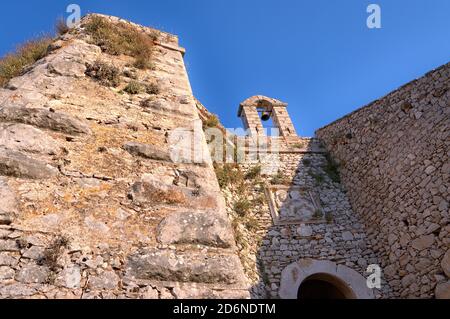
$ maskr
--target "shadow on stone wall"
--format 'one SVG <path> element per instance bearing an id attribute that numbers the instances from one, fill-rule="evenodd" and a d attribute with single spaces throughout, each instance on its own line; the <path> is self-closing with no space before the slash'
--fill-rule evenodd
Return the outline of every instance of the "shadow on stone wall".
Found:
<path id="1" fill-rule="evenodd" d="M 389 286 L 383 281 L 382 290 L 370 291 L 366 285 L 365 272 L 368 264 L 379 264 L 379 259 L 366 242 L 365 228 L 353 212 L 344 189 L 337 179 L 329 170 L 330 164 L 326 155 L 316 144 L 316 140 L 310 140 L 307 146 L 294 152 L 282 152 L 279 170 L 285 177 L 285 181 L 275 180 L 270 176 L 263 176 L 265 196 L 269 210 L 261 210 L 255 213 L 263 220 L 270 214 L 271 223 L 264 229 L 265 233 L 258 248 L 257 255 L 257 263 L 261 279 L 251 287 L 252 298 L 297 298 L 296 292 L 291 289 L 297 289 L 302 279 L 315 274 L 307 284 L 311 287 L 306 287 L 302 297 L 338 298 L 339 294 L 347 298 L 370 298 L 374 296 L 379 298 L 389 293 Z M 326 287 L 335 289 L 335 295 L 327 291 Z M 285 289 L 284 294 L 279 288 Z"/>
<path id="2" fill-rule="evenodd" d="M 355 212 L 363 219 L 368 228 L 368 241 L 377 247 L 378 253 L 383 256 L 383 270 L 397 298 L 447 298 L 450 294 L 449 207 L 450 190 L 448 184 L 450 170 L 449 157 L 450 89 L 450 63 L 447 63 L 375 101 L 318 130 L 316 134 L 324 143 L 332 156 L 341 163 L 341 174 Z"/>

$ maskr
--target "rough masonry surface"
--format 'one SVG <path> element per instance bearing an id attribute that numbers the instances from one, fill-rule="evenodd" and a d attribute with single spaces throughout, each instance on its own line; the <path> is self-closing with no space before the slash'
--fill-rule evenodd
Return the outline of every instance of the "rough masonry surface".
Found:
<path id="1" fill-rule="evenodd" d="M 248 298 L 248 286 L 236 249 L 234 238 L 215 176 L 203 132 L 199 136 L 199 145 L 208 156 L 203 163 L 176 163 L 171 159 L 168 137 L 173 130 L 181 128 L 190 132 L 199 118 L 183 59 L 184 49 L 180 47 L 176 36 L 134 24 L 114 17 L 90 15 L 83 19 L 81 24 L 55 40 L 48 55 L 29 67 L 23 75 L 10 80 L 6 87 L 0 89 L 0 298 Z M 101 17 L 109 23 L 126 25 L 144 36 L 156 36 L 149 69 L 134 68 L 134 58 L 126 55 L 110 55 L 94 43 L 84 26 L 94 17 Z M 95 63 L 117 70 L 115 83 L 97 81 L 90 70 Z M 136 82 L 151 89 L 134 92 L 125 88 Z"/>

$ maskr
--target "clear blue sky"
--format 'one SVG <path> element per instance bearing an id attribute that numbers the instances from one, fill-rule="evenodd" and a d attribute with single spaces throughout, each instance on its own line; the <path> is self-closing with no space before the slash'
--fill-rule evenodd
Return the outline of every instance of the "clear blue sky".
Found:
<path id="1" fill-rule="evenodd" d="M 80 4 L 83 13 L 96 12 L 118 16 L 179 35 L 181 45 L 187 48 L 186 63 L 195 95 L 209 110 L 218 114 L 228 128 L 242 125 L 236 115 L 238 104 L 251 95 L 261 94 L 277 98 L 289 103 L 289 110 L 299 134 L 311 137 L 316 129 L 378 98 L 450 60 L 450 0 L 344 0 L 340 1 L 324 0 L 188 0 L 114 1 L 92 0 L 52 1 L 23 1 L 0 2 L 0 56 L 12 49 L 19 43 L 44 31 L 51 31 L 56 18 L 64 14 L 66 6 L 71 3 Z M 366 24 L 366 8 L 371 3 L 380 4 L 382 11 L 382 29 L 367 29 Z"/>

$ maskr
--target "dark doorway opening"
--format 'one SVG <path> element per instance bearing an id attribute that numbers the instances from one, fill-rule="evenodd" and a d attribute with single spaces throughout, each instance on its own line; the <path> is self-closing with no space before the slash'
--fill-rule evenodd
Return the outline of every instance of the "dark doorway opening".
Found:
<path id="1" fill-rule="evenodd" d="M 297 298 L 300 299 L 353 299 L 354 297 L 353 292 L 340 280 L 330 275 L 324 274 L 315 274 L 305 279 L 301 284 L 298 290 Z"/>

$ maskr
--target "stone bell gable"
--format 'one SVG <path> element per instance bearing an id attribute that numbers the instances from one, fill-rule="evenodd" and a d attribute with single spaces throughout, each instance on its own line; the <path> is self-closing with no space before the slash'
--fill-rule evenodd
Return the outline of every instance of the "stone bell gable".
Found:
<path id="1" fill-rule="evenodd" d="M 275 128 L 279 129 L 280 136 L 288 137 L 289 136 L 297 136 L 294 126 L 286 109 L 288 104 L 275 99 L 260 95 L 256 95 L 247 99 L 240 104 L 238 112 L 238 116 L 243 120 L 244 128 L 249 130 L 249 134 L 253 136 L 265 135 L 261 119 L 262 118 L 266 120 L 272 118 Z"/>

